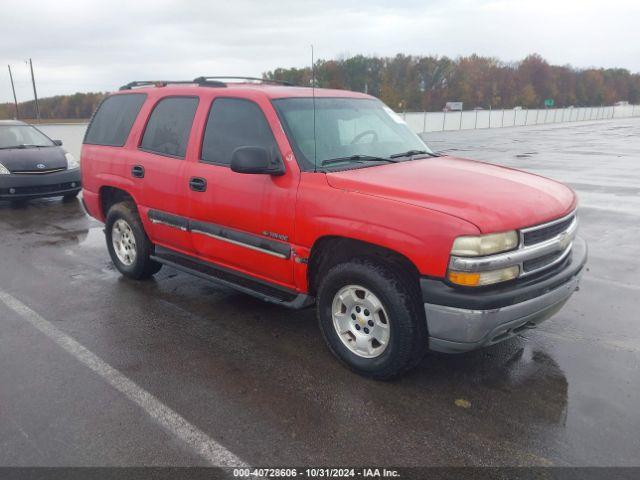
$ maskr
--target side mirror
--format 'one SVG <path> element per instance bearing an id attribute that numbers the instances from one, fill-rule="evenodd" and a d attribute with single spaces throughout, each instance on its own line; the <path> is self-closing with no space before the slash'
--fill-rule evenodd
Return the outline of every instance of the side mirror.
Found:
<path id="1" fill-rule="evenodd" d="M 239 173 L 250 174 L 266 174 L 278 176 L 285 173 L 284 166 L 279 158 L 274 158 L 268 150 L 262 147 L 246 147 L 237 147 L 233 152 L 230 166 L 232 171 Z"/>
<path id="2" fill-rule="evenodd" d="M 62 140 L 53 140 L 54 145 L 58 146 L 62 146 L 63 144 Z"/>

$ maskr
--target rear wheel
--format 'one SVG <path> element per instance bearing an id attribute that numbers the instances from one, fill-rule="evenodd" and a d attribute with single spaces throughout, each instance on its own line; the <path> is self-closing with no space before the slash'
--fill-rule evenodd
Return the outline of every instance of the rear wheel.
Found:
<path id="1" fill-rule="evenodd" d="M 154 246 L 148 238 L 134 206 L 127 202 L 122 202 L 111 207 L 107 215 L 105 232 L 107 245 L 112 261 L 118 270 L 126 277 L 138 280 L 149 278 L 160 270 L 163 265 L 150 258 L 154 251 Z"/>
<path id="2" fill-rule="evenodd" d="M 389 379 L 399 375 L 416 365 L 423 356 L 427 345 L 426 324 L 417 293 L 410 280 L 398 269 L 368 258 L 340 264 L 330 269 L 322 280 L 318 293 L 317 312 L 320 328 L 330 349 L 340 361 L 359 374 L 378 379 Z"/>

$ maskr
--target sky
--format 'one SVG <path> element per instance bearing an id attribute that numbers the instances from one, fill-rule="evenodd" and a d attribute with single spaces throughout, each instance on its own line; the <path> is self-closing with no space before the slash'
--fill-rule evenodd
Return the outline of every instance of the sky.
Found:
<path id="1" fill-rule="evenodd" d="M 640 73 L 640 0 L 634 0 L 429 0 L 363 1 L 341 0 L 225 0 L 93 0 L 71 1 L 0 0 L 0 86 L 0 102 L 13 101 L 6 64 L 12 66 L 19 101 L 31 100 L 33 96 L 26 59 L 32 57 L 39 97 L 78 92 L 111 91 L 132 80 L 163 79 L 191 79 L 201 75 L 237 75 L 256 76 L 278 67 L 302 67 L 310 64 L 310 44 L 314 45 L 316 58 L 328 59 L 343 58 L 358 54 L 392 56 L 397 53 L 456 57 L 475 53 L 508 61 L 520 60 L 530 53 L 539 53 L 552 64 L 570 64 L 576 67 L 621 67 Z"/>

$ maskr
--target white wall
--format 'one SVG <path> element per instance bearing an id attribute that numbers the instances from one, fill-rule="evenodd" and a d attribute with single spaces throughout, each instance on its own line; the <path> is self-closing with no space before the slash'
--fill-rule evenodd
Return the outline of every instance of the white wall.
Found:
<path id="1" fill-rule="evenodd" d="M 626 106 L 592 107 L 537 109 L 528 109 L 514 110 L 510 109 L 451 112 L 406 112 L 401 114 L 411 129 L 417 133 L 452 130 L 483 128 L 497 128 L 519 126 L 594 120 L 616 118 L 626 118 L 634 116 L 640 116 L 640 105 L 627 105 Z"/>

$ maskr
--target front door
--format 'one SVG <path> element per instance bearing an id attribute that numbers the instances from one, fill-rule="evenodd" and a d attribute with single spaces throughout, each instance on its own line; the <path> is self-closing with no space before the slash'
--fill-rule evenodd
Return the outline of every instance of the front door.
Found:
<path id="1" fill-rule="evenodd" d="M 267 148 L 275 156 L 282 157 L 268 121 L 258 103 L 245 99 L 224 97 L 214 99 L 202 133 L 200 158 L 194 162 L 189 162 L 187 175 L 190 182 L 189 198 L 192 241 L 196 254 L 204 259 L 283 286 L 293 287 L 293 259 L 290 243 L 293 236 L 296 191 L 299 177 L 297 169 L 288 168 L 283 176 L 274 176 L 263 174 L 242 174 L 231 171 L 230 164 L 233 151 L 239 147 L 250 146 Z"/>

